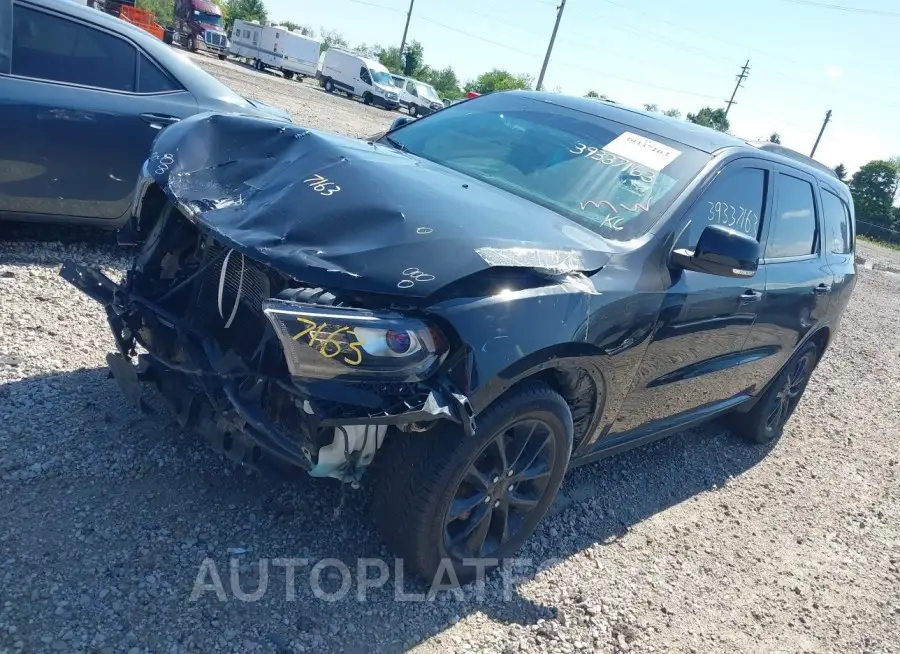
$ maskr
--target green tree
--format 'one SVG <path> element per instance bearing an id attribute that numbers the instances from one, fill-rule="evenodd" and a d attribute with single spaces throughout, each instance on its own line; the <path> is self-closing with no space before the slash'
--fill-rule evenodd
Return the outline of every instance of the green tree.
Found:
<path id="1" fill-rule="evenodd" d="M 768 140 L 769 142 L 781 145 L 781 139 L 780 135 L 776 132 L 774 132 L 769 136 Z"/>
<path id="2" fill-rule="evenodd" d="M 522 74 L 517 75 L 504 70 L 497 69 L 493 69 L 468 82 L 465 87 L 465 91 L 475 91 L 482 94 L 498 91 L 521 89 L 532 89 L 533 79 L 530 75 Z"/>
<path id="3" fill-rule="evenodd" d="M 224 0 L 222 7 L 225 18 L 224 22 L 226 30 L 230 30 L 236 20 L 250 21 L 265 24 L 268 20 L 267 9 L 263 0 Z"/>
<path id="4" fill-rule="evenodd" d="M 645 103 L 643 106 L 646 111 L 651 112 L 658 112 L 659 108 L 657 104 Z"/>
<path id="5" fill-rule="evenodd" d="M 174 0 L 137 0 L 136 5 L 138 8 L 148 10 L 154 14 L 156 22 L 161 25 L 167 27 L 171 27 L 173 23 L 174 4 Z"/>
<path id="6" fill-rule="evenodd" d="M 421 80 L 432 85 L 438 93 L 441 98 L 452 99 L 457 99 L 463 96 L 460 86 L 459 80 L 453 68 L 449 66 L 440 70 L 429 69 L 429 75 Z"/>
<path id="7" fill-rule="evenodd" d="M 839 163 L 834 169 L 834 171 L 840 181 L 845 182 L 847 181 L 847 169 L 843 163 Z"/>
<path id="8" fill-rule="evenodd" d="M 321 27 L 319 32 L 321 36 L 322 46 L 322 52 L 332 47 L 343 49 L 347 49 L 349 46 L 347 41 L 340 32 L 333 30 L 327 30 L 323 27 Z"/>
<path id="9" fill-rule="evenodd" d="M 894 156 L 888 160 L 894 167 L 897 172 L 893 189 L 892 196 L 892 204 L 897 202 L 898 198 L 898 193 L 900 193 L 900 156 Z"/>
<path id="10" fill-rule="evenodd" d="M 377 59 L 382 46 L 376 45 L 371 46 L 363 42 L 354 47 L 353 51 L 364 57 L 372 59 Z"/>
<path id="11" fill-rule="evenodd" d="M 424 48 L 420 42 L 413 40 L 407 45 L 405 56 L 401 56 L 398 46 L 385 47 L 377 46 L 377 57 L 380 63 L 393 73 L 410 77 L 421 79 L 424 71 Z"/>
<path id="12" fill-rule="evenodd" d="M 311 27 L 299 24 L 292 21 L 283 21 L 278 25 L 292 32 L 298 32 L 309 37 L 315 37 L 315 31 Z"/>
<path id="13" fill-rule="evenodd" d="M 682 117 L 681 111 L 677 109 L 668 109 L 663 112 L 664 115 L 672 118 L 679 119 Z"/>
<path id="14" fill-rule="evenodd" d="M 889 160 L 873 160 L 861 167 L 851 178 L 850 187 L 857 215 L 861 220 L 885 227 L 891 228 L 893 223 L 892 206 L 894 190 L 897 184 L 898 166 Z"/>
<path id="15" fill-rule="evenodd" d="M 719 108 L 714 110 L 709 107 L 704 107 L 695 114 L 687 113 L 687 120 L 691 122 L 724 132 L 729 132 L 730 125 L 723 109 Z"/>

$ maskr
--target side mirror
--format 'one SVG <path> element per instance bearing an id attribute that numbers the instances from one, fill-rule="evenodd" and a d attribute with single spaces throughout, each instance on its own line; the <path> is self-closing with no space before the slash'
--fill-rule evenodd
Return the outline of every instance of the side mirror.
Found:
<path id="1" fill-rule="evenodd" d="M 415 119 L 409 116 L 404 116 L 400 115 L 392 123 L 389 132 L 400 128 L 414 121 Z"/>
<path id="2" fill-rule="evenodd" d="M 672 252 L 672 263 L 683 269 L 726 277 L 745 278 L 751 277 L 757 272 L 759 256 L 759 243 L 751 236 L 720 225 L 708 225 L 702 233 L 695 249 L 677 249 Z"/>

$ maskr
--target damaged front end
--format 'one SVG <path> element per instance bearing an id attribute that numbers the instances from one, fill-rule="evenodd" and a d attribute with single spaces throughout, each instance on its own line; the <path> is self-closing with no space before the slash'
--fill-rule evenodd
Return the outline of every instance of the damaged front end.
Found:
<path id="1" fill-rule="evenodd" d="M 307 470 L 311 474 L 357 484 L 391 429 L 409 432 L 426 431 L 440 418 L 458 422 L 466 433 L 474 432 L 474 420 L 467 399 L 457 391 L 445 372 L 453 363 L 451 343 L 441 329 L 422 316 L 398 312 L 388 305 L 360 309 L 323 290 L 301 286 L 295 280 L 222 244 L 175 209 L 168 209 L 157 220 L 133 266 L 119 285 L 97 270 L 67 260 L 60 275 L 104 306 L 119 350 L 106 360 L 130 401 L 143 406 L 140 382 L 152 382 L 169 402 L 181 426 L 199 431 L 220 451 L 245 466 L 256 468 L 264 456 Z"/>
<path id="2" fill-rule="evenodd" d="M 474 413 L 484 407 L 469 404 L 486 382 L 528 354 L 539 358 L 555 344 L 581 340 L 593 289 L 586 275 L 610 260 L 602 240 L 547 209 L 394 148 L 246 116 L 202 113 L 165 128 L 159 135 L 138 179 L 130 222 L 119 234 L 120 242 L 140 246 L 134 264 L 119 284 L 90 268 L 67 261 L 60 274 L 105 307 L 119 352 L 109 357 L 110 369 L 134 402 L 141 403 L 140 381 L 152 381 L 171 403 L 180 422 L 204 433 L 224 452 L 246 465 L 255 465 L 264 454 L 322 476 L 356 483 L 391 431 L 424 432 L 441 419 L 458 423 L 462 435 L 474 434 Z M 510 318 L 513 309 L 519 316 L 544 317 L 546 329 L 530 330 Z M 537 289 L 526 299 L 508 303 L 504 295 L 520 288 Z M 487 316 L 477 299 L 502 293 Z M 527 222 L 529 240 L 511 236 Z"/>

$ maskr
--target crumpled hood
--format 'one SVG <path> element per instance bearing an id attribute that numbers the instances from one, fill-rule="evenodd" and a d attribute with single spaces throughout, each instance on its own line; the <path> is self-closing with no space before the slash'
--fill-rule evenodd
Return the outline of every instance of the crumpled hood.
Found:
<path id="1" fill-rule="evenodd" d="M 423 298 L 454 281 L 495 266 L 536 268 L 562 274 L 601 268 L 610 257 L 601 238 L 556 213 L 454 171 L 385 146 L 246 116 L 208 113 L 192 117 L 166 128 L 158 137 L 145 168 L 176 205 L 195 222 L 235 250 L 306 283 L 331 288 Z"/>

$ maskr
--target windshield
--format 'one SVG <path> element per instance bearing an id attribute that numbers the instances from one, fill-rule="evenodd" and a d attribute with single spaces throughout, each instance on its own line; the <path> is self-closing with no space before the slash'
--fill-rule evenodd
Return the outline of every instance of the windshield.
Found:
<path id="1" fill-rule="evenodd" d="M 399 88 L 403 87 L 405 83 L 405 79 L 402 77 L 397 76 L 392 74 L 391 78 L 393 85 Z"/>
<path id="2" fill-rule="evenodd" d="M 396 147 L 451 168 L 549 208 L 613 240 L 627 240 L 638 237 L 651 228 L 662 213 L 710 159 L 710 155 L 687 146 L 619 123 L 531 98 L 501 93 L 470 100 L 390 132 Z"/>
<path id="3" fill-rule="evenodd" d="M 433 101 L 437 102 L 441 101 L 435 89 L 431 86 L 427 84 L 419 83 L 417 85 L 417 90 L 420 96 Z"/>
<path id="4" fill-rule="evenodd" d="M 375 83 L 387 86 L 394 86 L 393 80 L 391 76 L 388 72 L 373 70 L 371 70 L 372 78 Z"/>
<path id="5" fill-rule="evenodd" d="M 220 16 L 197 10 L 195 10 L 194 13 L 196 19 L 200 22 L 204 24 L 209 24 L 218 27 L 222 27 L 222 17 Z"/>

